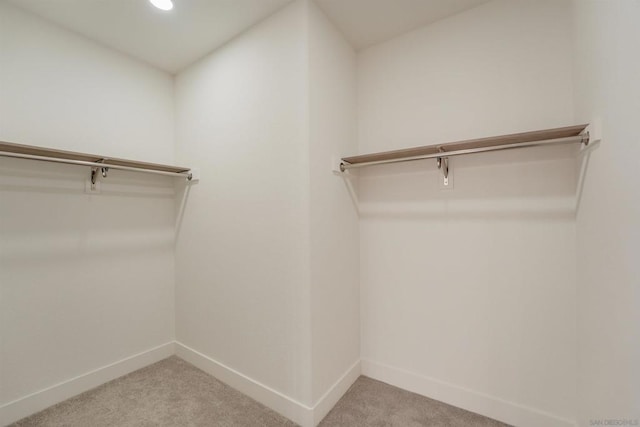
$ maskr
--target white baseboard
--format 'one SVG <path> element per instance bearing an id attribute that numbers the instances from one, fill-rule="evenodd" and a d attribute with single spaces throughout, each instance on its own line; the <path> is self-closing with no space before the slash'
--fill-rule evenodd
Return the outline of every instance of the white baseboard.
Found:
<path id="1" fill-rule="evenodd" d="M 176 355 L 213 376 L 228 385 L 277 412 L 304 427 L 313 427 L 314 418 L 313 415 L 313 408 L 305 405 L 265 385 L 260 383 L 229 367 L 179 342 L 176 342 Z"/>
<path id="2" fill-rule="evenodd" d="M 489 417 L 520 427 L 575 427 L 575 421 L 519 404 L 397 368 L 368 360 L 356 361 L 312 407 L 303 404 L 220 363 L 205 355 L 178 342 L 170 342 L 129 357 L 44 389 L 0 406 L 0 425 L 6 425 L 74 396 L 175 354 L 234 388 L 304 427 L 315 427 L 323 419 L 361 374 L 416 393 Z"/>
<path id="3" fill-rule="evenodd" d="M 175 350 L 174 342 L 170 342 L 126 358 L 49 387 L 0 406 L 0 426 L 12 423 L 62 401 L 103 384 L 107 382 L 164 359 L 174 354 Z"/>
<path id="4" fill-rule="evenodd" d="M 314 417 L 314 427 L 318 425 L 322 420 L 331 410 L 358 378 L 361 373 L 361 363 L 358 359 L 327 391 L 323 396 L 319 398 L 313 409 Z"/>
<path id="5" fill-rule="evenodd" d="M 395 386 L 451 405 L 495 419 L 519 427 L 575 427 L 575 421 L 529 407 L 488 395 L 472 390 L 383 364 L 363 359 L 361 363 L 362 374 L 369 377 Z"/>
<path id="6" fill-rule="evenodd" d="M 228 385 L 304 427 L 316 427 L 360 375 L 360 360 L 356 361 L 317 402 L 314 406 L 310 407 L 237 371 L 179 342 L 176 342 L 176 355 L 213 376 Z"/>

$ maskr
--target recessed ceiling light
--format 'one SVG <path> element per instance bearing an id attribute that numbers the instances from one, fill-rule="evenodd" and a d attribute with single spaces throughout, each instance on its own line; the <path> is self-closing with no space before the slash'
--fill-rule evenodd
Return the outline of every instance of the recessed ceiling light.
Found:
<path id="1" fill-rule="evenodd" d="M 171 10 L 173 8 L 173 4 L 172 0 L 149 0 L 155 7 L 162 10 L 167 11 Z"/>

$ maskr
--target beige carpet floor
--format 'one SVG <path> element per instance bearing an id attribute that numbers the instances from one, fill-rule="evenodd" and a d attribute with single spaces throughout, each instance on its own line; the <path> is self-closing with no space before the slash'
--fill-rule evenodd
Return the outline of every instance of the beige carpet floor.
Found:
<path id="1" fill-rule="evenodd" d="M 296 426 L 292 422 L 186 362 L 174 356 L 93 389 L 15 423 L 14 427 L 41 426 L 53 427 L 120 426 Z M 360 377 L 322 422 L 322 427 L 339 426 L 398 426 L 504 426 L 504 424 L 397 388 L 365 377 Z"/>
<path id="2" fill-rule="evenodd" d="M 381 427 L 460 427 L 465 426 L 490 427 L 507 426 L 507 425 L 489 418 L 398 388 L 366 377 L 361 376 L 353 385 L 319 425 L 323 427 L 343 426 L 358 427 L 370 426 Z"/>

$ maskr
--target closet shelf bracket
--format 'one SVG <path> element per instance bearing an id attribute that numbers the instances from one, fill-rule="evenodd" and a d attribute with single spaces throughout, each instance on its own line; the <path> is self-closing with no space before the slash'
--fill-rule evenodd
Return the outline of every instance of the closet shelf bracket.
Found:
<path id="1" fill-rule="evenodd" d="M 90 175 L 90 179 L 92 186 L 96 186 L 98 171 L 99 169 L 103 178 L 107 178 L 109 169 L 109 167 L 102 166 L 100 167 L 95 166 L 91 167 Z M 104 164 L 107 159 L 100 159 L 95 162 L 95 163 L 99 163 Z"/>
<path id="2" fill-rule="evenodd" d="M 443 185 L 448 187 L 449 183 L 449 158 L 447 157 L 437 157 L 436 162 L 438 169 L 442 170 L 443 176 Z M 439 146 L 438 150 L 441 154 L 445 152 L 443 148 Z"/>

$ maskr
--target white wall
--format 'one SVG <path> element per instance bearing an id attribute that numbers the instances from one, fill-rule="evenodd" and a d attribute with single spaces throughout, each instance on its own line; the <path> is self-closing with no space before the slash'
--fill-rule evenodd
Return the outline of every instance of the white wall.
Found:
<path id="1" fill-rule="evenodd" d="M 86 169 L 8 159 L 0 159 L 1 322 L 0 405 L 5 410 L 25 396 L 174 339 L 174 225 L 177 238 L 176 330 L 178 341 L 310 411 L 359 357 L 359 319 L 365 374 L 518 425 L 568 425 L 575 416 L 583 426 L 591 420 L 640 418 L 640 385 L 637 304 L 640 200 L 636 192 L 638 144 L 632 144 L 639 95 L 637 51 L 639 7 L 634 2 L 558 1 L 517 2 L 497 0 L 357 54 L 357 126 L 359 146 L 355 146 L 355 53 L 312 2 L 296 1 L 176 77 L 174 138 L 173 78 L 0 2 L 0 140 L 168 163 L 177 162 L 201 167 L 204 179 L 188 188 L 169 179 L 112 171 L 99 196 L 83 194 Z M 339 156 L 390 149 L 586 122 L 599 115 L 604 120 L 604 143 L 592 154 L 575 227 L 576 150 L 566 146 L 452 159 L 454 190 L 440 191 L 434 162 L 383 166 L 359 172 L 360 231 L 345 181 L 328 173 Z"/>
<path id="2" fill-rule="evenodd" d="M 305 404 L 311 404 L 310 389 L 309 206 L 308 115 L 306 9 L 301 1 L 287 7 L 176 76 L 177 146 L 178 162 L 197 165 L 203 170 L 202 180 L 183 195 L 177 241 L 176 333 L 178 341 L 264 385 Z"/>
<path id="3" fill-rule="evenodd" d="M 575 226 L 574 211 L 576 148 L 552 147 L 453 158 L 454 190 L 439 190 L 440 174 L 432 161 L 383 166 L 360 171 L 360 224 L 362 316 L 362 356 L 364 373 L 447 402 L 518 425 L 569 425 L 575 414 Z M 551 1 L 521 2 L 496 0 L 361 52 L 358 56 L 359 151 L 363 153 L 573 124 L 570 10 L 568 2 Z"/>
<path id="4" fill-rule="evenodd" d="M 640 420 L 640 312 L 638 308 L 640 289 L 640 266 L 637 261 L 640 250 L 640 195 L 638 191 L 640 147 L 637 134 L 637 115 L 640 110 L 640 58 L 637 53 L 640 46 L 640 3 L 622 0 L 613 2 L 591 1 L 575 1 L 573 5 L 575 46 L 575 104 L 577 120 L 584 121 L 599 117 L 602 121 L 602 143 L 590 156 L 577 220 L 578 302 L 578 424 L 586 426 L 597 420 Z"/>
<path id="5" fill-rule="evenodd" d="M 345 181 L 332 173 L 341 157 L 357 152 L 356 115 L 356 57 L 352 48 L 319 8 L 313 2 L 309 2 L 309 31 L 310 171 L 311 295 L 313 396 L 314 403 L 344 374 L 360 359 L 360 321 L 358 216 Z"/>
<path id="6" fill-rule="evenodd" d="M 0 105 L 0 135 L 3 140 L 58 148 L 153 162 L 173 163 L 173 109 L 172 76 L 47 22 L 2 1 L 3 36 L 1 43 L 2 67 L 0 71 L 3 83 L 0 89 L 3 101 Z"/>
<path id="7" fill-rule="evenodd" d="M 101 195 L 88 195 L 83 192 L 88 168 L 6 159 L 0 159 L 0 338 L 1 344 L 0 377 L 0 406 L 143 351 L 173 340 L 173 229 L 175 221 L 172 180 L 113 171 L 103 183 Z M 0 7 L 0 140 L 162 162 L 173 161 L 172 77 L 75 35 L 1 2 Z M 32 397 L 1 408 L 8 417 L 21 416 L 41 408 Z"/>
<path id="8" fill-rule="evenodd" d="M 231 373 L 237 387 L 259 399 L 265 390 L 281 394 L 309 413 L 320 407 L 308 420 L 278 404 L 271 406 L 300 423 L 313 424 L 332 406 L 328 403 L 359 374 L 359 316 L 357 215 L 344 182 L 332 174 L 332 161 L 356 150 L 355 53 L 314 4 L 299 0 L 176 76 L 177 148 L 179 162 L 197 164 L 204 172 L 203 179 L 180 196 L 177 256 L 177 339 L 183 346 L 204 355 L 205 359 L 186 349 L 186 353 L 215 372 Z M 259 393 L 237 376 L 262 385 Z M 346 373 L 348 378 L 342 381 L 328 399 L 325 395 Z"/>

